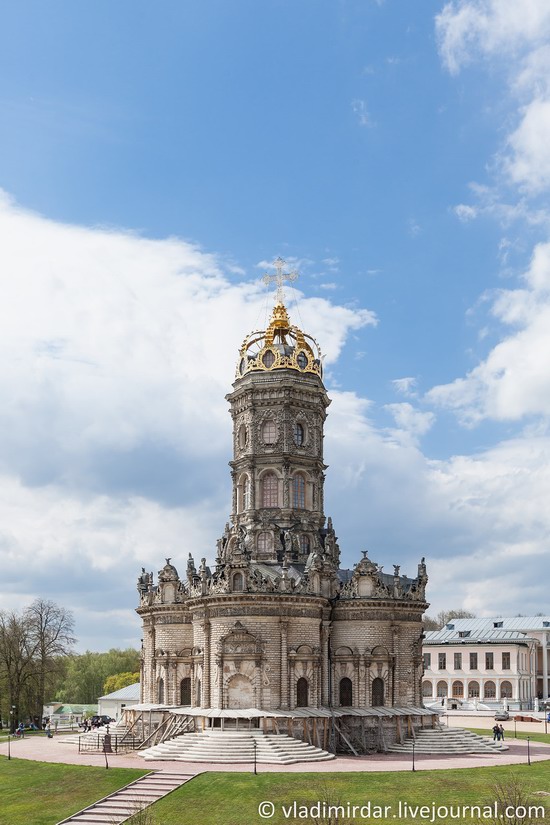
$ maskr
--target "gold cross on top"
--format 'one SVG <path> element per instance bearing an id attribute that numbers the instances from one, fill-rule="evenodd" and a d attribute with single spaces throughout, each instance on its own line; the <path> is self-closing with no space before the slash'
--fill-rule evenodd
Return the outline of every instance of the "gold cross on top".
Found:
<path id="1" fill-rule="evenodd" d="M 271 283 L 276 283 L 277 287 L 276 297 L 277 303 L 283 303 L 285 295 L 283 289 L 283 281 L 294 282 L 300 275 L 295 271 L 284 273 L 283 270 L 286 263 L 280 256 L 274 261 L 273 265 L 276 270 L 276 274 L 265 273 L 263 280 L 268 287 Z"/>

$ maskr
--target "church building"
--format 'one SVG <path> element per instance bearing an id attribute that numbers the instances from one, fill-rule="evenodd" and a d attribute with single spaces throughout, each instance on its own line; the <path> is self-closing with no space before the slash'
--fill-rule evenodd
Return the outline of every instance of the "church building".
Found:
<path id="1" fill-rule="evenodd" d="M 232 499 L 230 518 L 218 542 L 213 566 L 190 555 L 178 568 L 168 558 L 157 579 L 143 570 L 138 580 L 139 614 L 143 623 L 141 674 L 141 701 L 149 706 L 186 709 L 192 714 L 246 709 L 290 715 L 304 708 L 311 715 L 330 712 L 367 713 L 377 708 L 391 716 L 394 709 L 422 710 L 422 619 L 425 609 L 426 567 L 422 558 L 415 578 L 402 576 L 398 564 L 388 574 L 363 551 L 352 570 L 340 568 L 340 551 L 332 519 L 325 517 L 323 431 L 330 401 L 323 383 L 321 352 L 316 340 L 291 322 L 282 295 L 282 260 L 276 262 L 279 279 L 277 299 L 267 328 L 246 336 L 239 353 L 232 391 L 226 396 L 233 422 Z"/>

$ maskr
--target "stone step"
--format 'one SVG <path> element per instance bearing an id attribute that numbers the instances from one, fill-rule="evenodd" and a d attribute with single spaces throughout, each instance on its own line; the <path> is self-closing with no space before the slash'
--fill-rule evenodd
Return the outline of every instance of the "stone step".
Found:
<path id="1" fill-rule="evenodd" d="M 495 742 L 491 739 L 461 728 L 444 728 L 442 729 L 420 730 L 415 740 L 408 738 L 402 743 L 397 743 L 387 748 L 390 753 L 412 753 L 413 745 L 416 753 L 420 754 L 443 755 L 480 753 L 485 754 L 496 754 L 509 748 L 501 742 Z"/>

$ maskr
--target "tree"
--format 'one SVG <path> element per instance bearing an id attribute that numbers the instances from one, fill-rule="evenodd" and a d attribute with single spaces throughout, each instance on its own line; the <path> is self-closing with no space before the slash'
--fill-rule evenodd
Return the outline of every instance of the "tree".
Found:
<path id="1" fill-rule="evenodd" d="M 41 719 L 45 698 L 45 691 L 48 675 L 54 673 L 61 658 L 68 655 L 75 641 L 72 636 L 73 618 L 69 612 L 52 602 L 36 599 L 23 613 L 0 611 L 0 676 L 10 707 L 3 709 L 11 715 L 12 726 L 19 720 L 35 716 Z"/>
<path id="2" fill-rule="evenodd" d="M 68 661 L 66 676 L 59 686 L 56 695 L 58 701 L 73 703 L 93 703 L 97 702 L 98 697 L 104 694 L 104 686 L 106 679 L 110 676 L 122 673 L 135 673 L 139 671 L 140 665 L 140 653 L 136 650 L 130 648 L 126 650 L 112 649 L 104 653 L 87 651 L 83 654 L 71 656 Z"/>
<path id="3" fill-rule="evenodd" d="M 476 618 L 475 614 L 462 609 L 450 610 L 446 611 L 444 610 L 439 612 L 436 617 L 424 616 L 423 623 L 423 627 L 424 631 L 430 631 L 442 629 L 445 625 L 455 619 L 472 618 Z"/>
<path id="4" fill-rule="evenodd" d="M 109 676 L 105 681 L 103 688 L 104 694 L 108 694 L 139 682 L 140 676 L 140 672 L 123 672 L 121 673 Z"/>
<path id="5" fill-rule="evenodd" d="M 37 685 L 35 715 L 41 717 L 46 699 L 46 687 L 48 683 L 48 679 L 52 674 L 59 673 L 61 659 L 70 654 L 76 641 L 73 635 L 74 627 L 74 619 L 71 612 L 51 601 L 40 599 L 35 600 L 25 612 L 24 616 L 36 641 L 36 681 Z"/>

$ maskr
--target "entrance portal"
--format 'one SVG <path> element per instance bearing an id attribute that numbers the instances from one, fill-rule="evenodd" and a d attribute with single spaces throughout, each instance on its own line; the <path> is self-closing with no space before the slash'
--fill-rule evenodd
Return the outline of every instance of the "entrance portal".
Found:
<path id="1" fill-rule="evenodd" d="M 227 688 L 227 697 L 228 701 L 227 706 L 231 709 L 244 709 L 254 707 L 254 695 L 253 686 L 249 678 L 241 674 L 236 674 L 230 678 Z"/>

